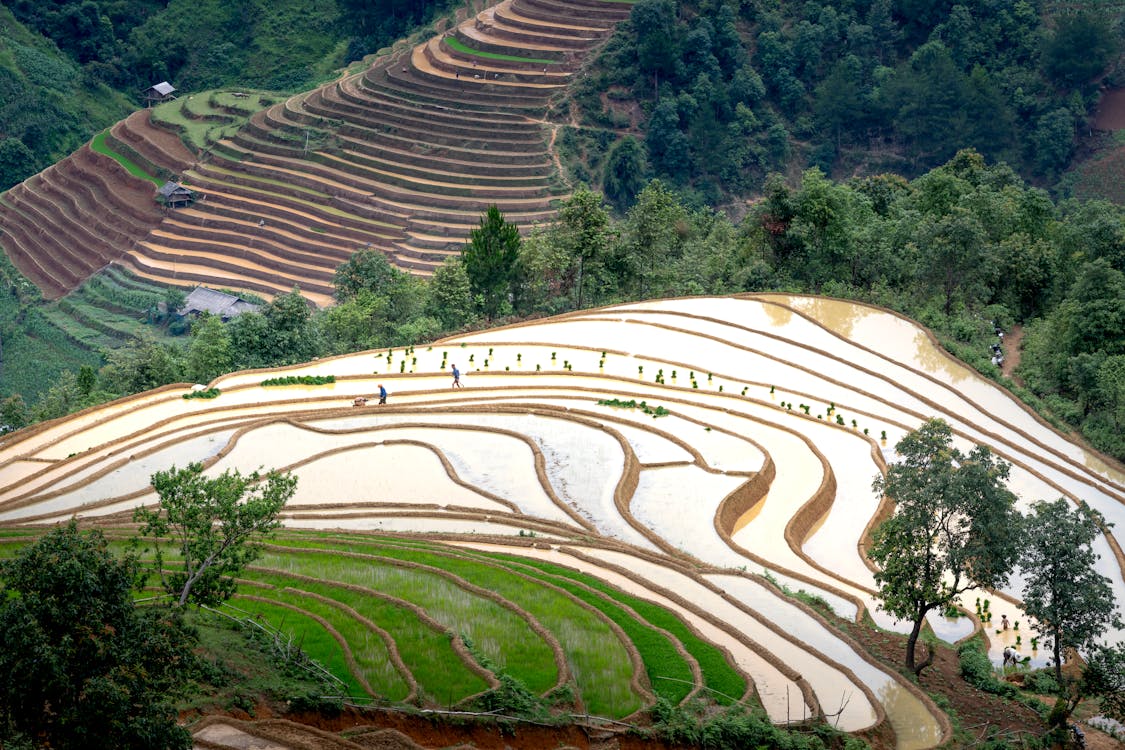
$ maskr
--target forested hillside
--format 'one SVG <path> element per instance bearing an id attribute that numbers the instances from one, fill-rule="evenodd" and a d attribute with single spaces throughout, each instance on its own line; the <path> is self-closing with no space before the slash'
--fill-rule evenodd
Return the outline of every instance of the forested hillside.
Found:
<path id="1" fill-rule="evenodd" d="M 131 105 L 127 98 L 87 72 L 79 63 L 63 54 L 48 40 L 30 31 L 15 19 L 7 7 L 0 5 L 0 190 L 5 189 L 64 157 L 90 138 L 93 133 L 127 114 Z"/>
<path id="2" fill-rule="evenodd" d="M 697 193 L 699 203 L 715 204 L 758 193 L 766 173 L 816 166 L 833 175 L 870 174 L 889 171 L 913 177 L 948 160 L 959 148 L 972 147 L 990 159 L 1007 161 L 1025 178 L 1050 187 L 1073 159 L 1103 87 L 1122 86 L 1120 3 L 964 2 L 953 0 L 857 0 L 846 2 L 766 2 L 639 0 L 629 22 L 621 25 L 596 66 L 574 95 L 582 127 L 569 134 L 571 148 L 586 159 L 576 176 L 604 188 L 619 205 L 626 205 L 642 181 L 646 161 L 649 172 Z M 645 148 L 616 139 L 629 133 L 643 133 Z"/>

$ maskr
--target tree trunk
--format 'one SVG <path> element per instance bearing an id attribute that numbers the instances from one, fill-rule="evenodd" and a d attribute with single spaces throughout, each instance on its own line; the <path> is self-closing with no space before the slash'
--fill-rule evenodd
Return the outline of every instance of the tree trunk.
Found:
<path id="1" fill-rule="evenodd" d="M 916 676 L 933 663 L 935 654 L 933 648 L 927 647 L 926 657 L 921 663 L 917 662 L 915 653 L 917 644 L 926 614 L 929 610 L 921 607 L 914 621 L 912 630 L 908 638 L 906 649 L 906 657 L 905 661 L 907 669 L 911 670 Z"/>
<path id="2" fill-rule="evenodd" d="M 1061 656 L 1060 633 L 1056 630 L 1053 634 L 1053 653 L 1056 681 L 1060 688 L 1063 684 L 1061 661 Z"/>
<path id="3" fill-rule="evenodd" d="M 915 655 L 915 650 L 916 646 L 924 619 L 924 612 L 923 615 L 917 617 L 914 622 L 912 630 L 908 638 L 906 646 L 906 651 L 905 666 L 909 670 L 917 675 Z"/>

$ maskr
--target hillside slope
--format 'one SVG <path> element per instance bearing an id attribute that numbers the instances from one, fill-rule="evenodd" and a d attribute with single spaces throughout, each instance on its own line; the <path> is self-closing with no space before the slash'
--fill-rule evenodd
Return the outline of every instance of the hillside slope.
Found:
<path id="1" fill-rule="evenodd" d="M 80 155 L 29 181 L 0 204 L 1 243 L 14 264 L 52 298 L 66 293 L 107 262 L 122 264 L 138 275 L 169 284 L 200 283 L 251 290 L 268 297 L 296 286 L 321 305 L 330 301 L 334 268 L 359 247 L 378 247 L 399 267 L 425 276 L 461 246 L 487 206 L 494 204 L 523 228 L 550 221 L 558 200 L 567 194 L 552 153 L 553 131 L 547 116 L 553 97 L 563 91 L 584 59 L 630 11 L 630 3 L 607 0 L 504 0 L 449 32 L 379 58 L 366 70 L 252 113 L 245 127 L 218 139 L 192 158 L 168 143 L 166 134 L 146 118 L 134 116 L 111 131 L 119 143 L 157 172 L 176 175 L 200 197 L 192 207 L 156 213 L 156 202 L 142 198 L 154 188 L 109 160 Z M 103 196 L 129 194 L 128 204 L 108 212 L 138 215 L 126 231 L 103 226 L 104 204 L 72 199 L 76 184 L 50 199 L 35 187 L 55 183 L 82 164 L 84 181 L 97 184 Z M 223 116 L 198 112 L 198 104 L 186 99 L 162 106 L 179 109 L 187 119 Z M 82 225 L 89 237 L 69 243 L 63 237 L 79 238 L 74 225 Z"/>

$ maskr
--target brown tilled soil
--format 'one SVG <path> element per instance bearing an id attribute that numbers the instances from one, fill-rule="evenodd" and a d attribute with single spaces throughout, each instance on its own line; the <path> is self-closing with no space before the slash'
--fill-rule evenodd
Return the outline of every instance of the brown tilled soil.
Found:
<path id="1" fill-rule="evenodd" d="M 1098 104 L 1093 126 L 1099 130 L 1116 130 L 1125 129 L 1125 89 L 1113 89 L 1105 92 Z"/>
<path id="2" fill-rule="evenodd" d="M 1002 374 L 1006 377 L 1012 379 L 1022 387 L 1023 383 L 1020 379 L 1014 377 L 1014 372 L 1020 363 L 1022 340 L 1024 331 L 1022 326 L 1016 325 L 1005 335 L 1003 346 L 1005 360 L 1001 367 Z"/>

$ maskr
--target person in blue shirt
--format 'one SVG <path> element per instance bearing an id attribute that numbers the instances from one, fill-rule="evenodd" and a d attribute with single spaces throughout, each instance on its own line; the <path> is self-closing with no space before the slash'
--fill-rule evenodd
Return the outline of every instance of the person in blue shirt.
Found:
<path id="1" fill-rule="evenodd" d="M 464 387 L 460 381 L 460 372 L 455 364 L 451 364 L 451 369 L 453 380 L 451 387 L 456 388 Z"/>
<path id="2" fill-rule="evenodd" d="M 386 404 L 386 401 L 388 393 L 384 386 L 381 384 L 378 386 L 379 390 L 379 404 Z"/>

